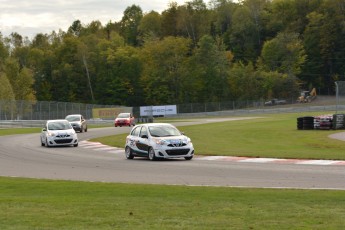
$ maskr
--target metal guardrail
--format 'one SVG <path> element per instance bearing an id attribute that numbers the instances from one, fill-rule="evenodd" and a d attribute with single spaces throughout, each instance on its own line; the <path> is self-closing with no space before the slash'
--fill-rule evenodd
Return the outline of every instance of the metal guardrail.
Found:
<path id="1" fill-rule="evenodd" d="M 297 113 L 320 112 L 329 112 L 333 111 L 335 112 L 341 110 L 345 112 L 345 106 L 328 105 L 326 106 L 308 106 L 284 107 L 253 109 L 242 109 L 236 110 L 218 111 L 212 112 L 190 113 L 181 113 L 174 115 L 169 115 L 169 117 L 174 118 L 188 118 L 192 117 L 215 116 L 229 116 L 266 114 L 292 113 Z M 0 128 L 12 128 L 39 127 L 43 127 L 45 120 L 0 120 Z M 88 122 L 90 124 L 100 125 L 105 124 L 113 124 L 114 120 L 93 119 L 89 119 Z M 144 118 L 140 117 L 136 119 L 136 123 L 146 123 L 153 122 L 153 118 Z"/>

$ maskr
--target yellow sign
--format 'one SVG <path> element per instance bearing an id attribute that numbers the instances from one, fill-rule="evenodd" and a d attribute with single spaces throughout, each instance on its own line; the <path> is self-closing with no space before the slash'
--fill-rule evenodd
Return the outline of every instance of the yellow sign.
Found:
<path id="1" fill-rule="evenodd" d="M 119 107 L 117 108 L 95 108 L 92 110 L 93 118 L 110 119 L 115 119 L 119 113 L 127 112 L 128 113 L 132 113 L 132 107 Z"/>

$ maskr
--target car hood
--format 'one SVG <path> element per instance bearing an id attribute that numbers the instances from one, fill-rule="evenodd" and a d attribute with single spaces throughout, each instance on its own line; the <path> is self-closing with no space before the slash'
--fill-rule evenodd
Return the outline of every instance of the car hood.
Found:
<path id="1" fill-rule="evenodd" d="M 125 121 L 129 120 L 129 118 L 116 118 L 115 121 Z"/>
<path id="2" fill-rule="evenodd" d="M 73 125 L 74 124 L 81 124 L 81 122 L 79 121 L 74 121 L 69 123 Z"/>
<path id="3" fill-rule="evenodd" d="M 158 140 L 163 140 L 169 144 L 174 144 L 187 143 L 189 139 L 187 136 L 181 135 L 180 136 L 176 136 L 160 137 L 153 137 L 153 139 Z"/>
<path id="4" fill-rule="evenodd" d="M 49 130 L 50 133 L 54 133 L 56 135 L 72 135 L 76 132 L 72 129 L 67 129 L 69 130 Z"/>

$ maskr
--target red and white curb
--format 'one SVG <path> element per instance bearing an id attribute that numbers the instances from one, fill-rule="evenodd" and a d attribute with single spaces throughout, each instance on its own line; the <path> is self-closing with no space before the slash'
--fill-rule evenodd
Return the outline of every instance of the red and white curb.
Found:
<path id="1" fill-rule="evenodd" d="M 296 159 L 290 159 L 268 158 L 256 158 L 246 157 L 224 156 L 197 156 L 193 158 L 196 160 L 213 161 L 225 161 L 243 163 L 265 163 L 286 164 L 309 165 L 345 165 L 345 161 L 331 160 L 318 160 Z M 104 145 L 98 142 L 80 141 L 79 146 L 86 149 L 92 149 L 96 151 L 105 151 L 111 153 L 120 154 L 124 154 L 124 148 L 120 148 L 108 146 L 109 145 Z"/>
<path id="2" fill-rule="evenodd" d="M 269 163 L 288 164 L 309 165 L 344 165 L 345 167 L 345 161 L 329 160 L 318 160 L 296 159 L 289 159 L 267 158 L 258 158 L 244 157 L 222 156 L 200 156 L 195 159 L 201 160 L 218 161 L 226 161 L 244 163 Z"/>
<path id="3" fill-rule="evenodd" d="M 122 148 L 113 147 L 106 145 L 104 145 L 98 142 L 80 141 L 79 144 L 80 147 L 87 149 L 92 149 L 96 151 L 106 151 L 110 153 L 124 153 L 124 149 Z"/>

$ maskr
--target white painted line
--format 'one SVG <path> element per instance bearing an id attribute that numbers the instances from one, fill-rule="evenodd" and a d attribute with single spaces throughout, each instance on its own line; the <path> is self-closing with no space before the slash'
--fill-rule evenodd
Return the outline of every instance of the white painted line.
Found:
<path id="1" fill-rule="evenodd" d="M 237 161 L 239 162 L 248 163 L 246 162 L 255 163 L 266 163 L 278 160 L 275 158 L 250 158 L 246 159 Z"/>
<path id="2" fill-rule="evenodd" d="M 199 157 L 198 159 L 203 160 L 222 160 L 228 158 L 227 156 L 201 156 L 203 157 Z"/>
<path id="3" fill-rule="evenodd" d="M 312 165 L 331 165 L 337 163 L 337 161 L 327 160 L 308 160 L 304 161 L 298 162 L 296 164 Z"/>
<path id="4" fill-rule="evenodd" d="M 103 148 L 108 147 L 110 146 L 104 145 L 93 145 L 89 146 L 82 146 L 83 148 L 90 149 Z"/>

